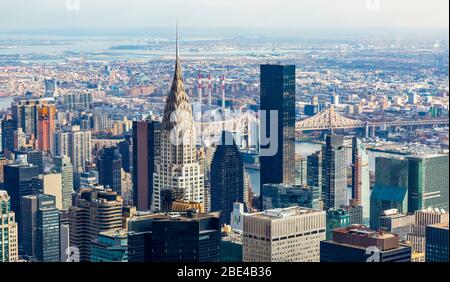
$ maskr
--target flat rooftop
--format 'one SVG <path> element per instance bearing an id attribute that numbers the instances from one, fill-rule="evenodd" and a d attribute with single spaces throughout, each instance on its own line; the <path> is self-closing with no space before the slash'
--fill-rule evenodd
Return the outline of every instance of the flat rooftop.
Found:
<path id="1" fill-rule="evenodd" d="M 300 215 L 311 213 L 318 213 L 322 211 L 303 207 L 296 206 L 292 207 L 284 208 L 279 208 L 268 210 L 262 212 L 251 214 L 245 215 L 248 216 L 264 219 L 273 220 L 295 216 Z"/>

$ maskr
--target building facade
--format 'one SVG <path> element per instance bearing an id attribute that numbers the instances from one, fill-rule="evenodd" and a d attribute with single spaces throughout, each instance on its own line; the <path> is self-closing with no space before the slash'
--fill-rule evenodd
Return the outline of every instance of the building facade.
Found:
<path id="1" fill-rule="evenodd" d="M 259 213 L 247 214 L 243 216 L 243 262 L 318 262 L 320 257 L 320 241 L 325 240 L 326 219 L 325 212 L 316 210 L 299 207 L 267 210 Z"/>
<path id="2" fill-rule="evenodd" d="M 19 248 L 18 241 L 18 228 L 17 224 L 15 220 L 15 213 L 11 209 L 10 198 L 6 190 L 0 190 L 0 253 L 0 262 L 14 262 L 18 261 L 18 252 Z"/>
<path id="3" fill-rule="evenodd" d="M 220 219 L 221 224 L 230 224 L 231 219 L 230 219 L 233 208 L 233 204 L 236 202 L 244 202 L 244 174 L 243 161 L 240 153 L 230 132 L 223 132 L 222 137 L 222 142 L 217 147 L 214 154 L 211 165 L 211 211 L 217 211 L 221 212 Z"/>
<path id="4" fill-rule="evenodd" d="M 133 201 L 138 210 L 142 211 L 151 210 L 153 193 L 155 165 L 159 154 L 160 149 L 159 145 L 160 141 L 160 123 L 155 121 L 147 120 L 145 121 L 133 121 L 132 137 L 133 139 L 132 145 L 133 147 L 132 151 L 133 155 L 132 159 L 133 179 Z"/>
<path id="5" fill-rule="evenodd" d="M 108 147 L 103 149 L 100 155 L 97 160 L 97 167 L 99 175 L 99 184 L 109 188 L 113 191 L 120 195 L 121 193 L 121 176 L 122 162 L 122 158 L 117 147 Z"/>
<path id="6" fill-rule="evenodd" d="M 197 158 L 197 154 L 196 143 L 197 137 L 190 103 L 184 87 L 181 67 L 178 55 L 178 42 L 174 76 L 170 91 L 165 104 L 163 120 L 161 126 L 161 133 L 160 154 L 153 177 L 154 176 L 152 205 L 151 209 L 155 211 L 161 210 L 162 206 L 161 192 L 166 189 L 170 190 L 174 200 L 180 200 L 190 202 L 205 203 L 204 192 L 204 175 Z"/>
<path id="7" fill-rule="evenodd" d="M 269 150 L 276 149 L 275 154 L 270 156 L 261 155 L 260 159 L 260 180 L 261 186 L 270 183 L 276 183 L 295 184 L 295 78 L 295 65 L 260 65 L 260 94 L 262 117 L 260 136 L 260 148 Z M 277 122 L 277 128 L 271 131 L 272 119 Z M 276 133 L 276 136 L 270 136 L 270 144 L 264 143 L 268 136 Z M 277 115 L 273 118 L 271 115 Z"/>
<path id="8" fill-rule="evenodd" d="M 97 238 L 98 234 L 105 231 L 117 230 L 122 228 L 122 203 L 115 192 L 104 190 L 100 188 L 87 188 L 79 191 L 75 201 L 75 205 L 69 208 L 69 232 L 71 246 L 78 247 L 81 261 L 89 261 L 91 258 L 91 241 Z"/>
<path id="9" fill-rule="evenodd" d="M 322 149 L 322 197 L 325 209 L 338 208 L 342 205 L 346 205 L 347 203 L 346 191 L 347 187 L 346 162 L 346 149 L 344 145 L 344 137 L 339 135 L 326 135 L 326 143 Z"/>

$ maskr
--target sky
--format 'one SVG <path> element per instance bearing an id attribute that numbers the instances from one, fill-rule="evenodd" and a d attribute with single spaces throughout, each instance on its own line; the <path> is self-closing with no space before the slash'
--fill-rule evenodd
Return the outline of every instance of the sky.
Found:
<path id="1" fill-rule="evenodd" d="M 177 18 L 183 27 L 208 28 L 296 28 L 309 29 L 346 28 L 350 29 L 361 28 L 383 28 L 390 27 L 413 28 L 449 28 L 449 0 L 443 0 L 0 0 L 0 30 L 17 29 L 99 28 L 166 27 L 173 27 Z"/>

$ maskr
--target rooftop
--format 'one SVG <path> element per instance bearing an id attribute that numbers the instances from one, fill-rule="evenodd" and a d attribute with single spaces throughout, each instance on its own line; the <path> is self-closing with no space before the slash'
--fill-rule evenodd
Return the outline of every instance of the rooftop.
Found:
<path id="1" fill-rule="evenodd" d="M 262 212 L 251 214 L 245 215 L 248 216 L 255 217 L 263 219 L 274 220 L 281 218 L 283 218 L 312 213 L 317 213 L 322 211 L 303 207 L 295 206 L 293 207 L 283 208 L 279 208 L 268 210 Z"/>

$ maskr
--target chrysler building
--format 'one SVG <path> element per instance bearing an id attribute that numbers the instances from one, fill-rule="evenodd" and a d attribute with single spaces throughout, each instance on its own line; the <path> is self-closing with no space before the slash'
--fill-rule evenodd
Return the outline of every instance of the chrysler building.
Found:
<path id="1" fill-rule="evenodd" d="M 197 159 L 196 138 L 195 126 L 192 113 L 192 109 L 187 95 L 184 89 L 181 66 L 179 61 L 178 32 L 178 27 L 177 27 L 175 72 L 170 92 L 167 97 L 161 129 L 160 152 L 159 159 L 155 165 L 152 210 L 157 211 L 162 209 L 163 201 L 162 197 L 163 191 L 170 191 L 171 198 L 176 201 L 193 202 L 204 204 L 204 175 L 199 164 Z"/>

